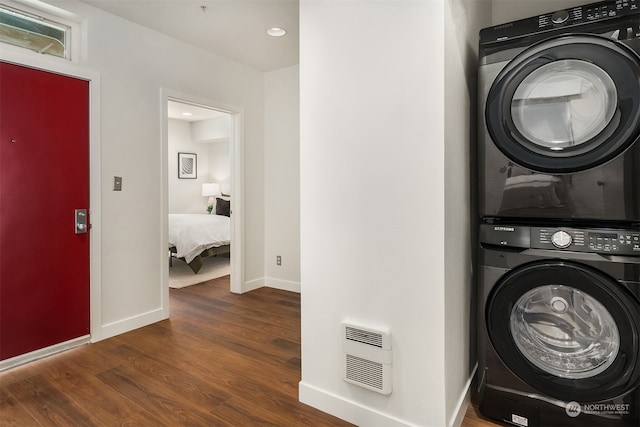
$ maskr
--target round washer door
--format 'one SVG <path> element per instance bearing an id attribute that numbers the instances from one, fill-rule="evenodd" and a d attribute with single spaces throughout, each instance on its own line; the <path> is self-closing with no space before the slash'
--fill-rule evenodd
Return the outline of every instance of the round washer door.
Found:
<path id="1" fill-rule="evenodd" d="M 498 148 L 514 162 L 535 171 L 550 173 L 566 173 L 589 169 L 611 160 L 640 138 L 640 56 L 621 43 L 596 35 L 572 35 L 549 39 L 532 46 L 511 60 L 496 78 L 488 94 L 485 112 L 485 119 L 490 136 Z"/>
<path id="2" fill-rule="evenodd" d="M 636 387 L 640 378 L 639 352 L 640 348 L 640 305 L 630 293 L 609 276 L 586 265 L 560 260 L 548 260 L 523 265 L 502 277 L 490 294 L 485 311 L 487 329 L 492 345 L 504 364 L 523 381 L 541 392 L 564 401 L 598 401 L 615 398 Z"/>

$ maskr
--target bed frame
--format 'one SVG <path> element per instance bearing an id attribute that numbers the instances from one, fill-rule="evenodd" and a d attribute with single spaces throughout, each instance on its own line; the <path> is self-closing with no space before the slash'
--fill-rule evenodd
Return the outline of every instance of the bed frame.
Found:
<path id="1" fill-rule="evenodd" d="M 203 258 L 210 256 L 215 256 L 219 255 L 230 254 L 231 250 L 231 245 L 222 245 L 224 246 L 214 247 L 205 250 L 198 255 L 189 263 L 187 263 L 194 273 L 197 274 L 203 265 Z M 172 266 L 172 262 L 173 258 L 176 258 L 176 249 L 174 245 L 169 248 L 170 254 L 170 266 Z M 178 258 L 180 259 L 186 262 L 185 258 Z"/>

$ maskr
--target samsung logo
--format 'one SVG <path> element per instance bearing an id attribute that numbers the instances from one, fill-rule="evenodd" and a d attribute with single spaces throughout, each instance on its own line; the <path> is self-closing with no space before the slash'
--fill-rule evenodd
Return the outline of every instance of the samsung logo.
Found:
<path id="1" fill-rule="evenodd" d="M 511 23 L 507 23 L 496 26 L 493 27 L 494 30 L 498 30 L 512 27 L 514 25 L 511 21 Z"/>
<path id="2" fill-rule="evenodd" d="M 496 226 L 494 227 L 494 231 L 503 231 L 514 232 L 515 230 L 515 228 L 514 227 Z"/>

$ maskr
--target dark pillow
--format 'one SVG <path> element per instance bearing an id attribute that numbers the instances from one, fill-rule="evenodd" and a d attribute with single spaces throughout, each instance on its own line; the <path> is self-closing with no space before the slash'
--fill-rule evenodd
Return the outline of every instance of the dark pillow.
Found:
<path id="1" fill-rule="evenodd" d="M 216 198 L 216 215 L 222 215 L 230 217 L 230 200 L 225 200 L 220 198 Z"/>

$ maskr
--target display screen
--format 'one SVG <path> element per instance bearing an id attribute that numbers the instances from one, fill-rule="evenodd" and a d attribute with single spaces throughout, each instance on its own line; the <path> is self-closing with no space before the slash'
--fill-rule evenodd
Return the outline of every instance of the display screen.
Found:
<path id="1" fill-rule="evenodd" d="M 614 233 L 591 233 L 590 236 L 591 237 L 609 239 L 618 239 L 618 234 Z"/>

